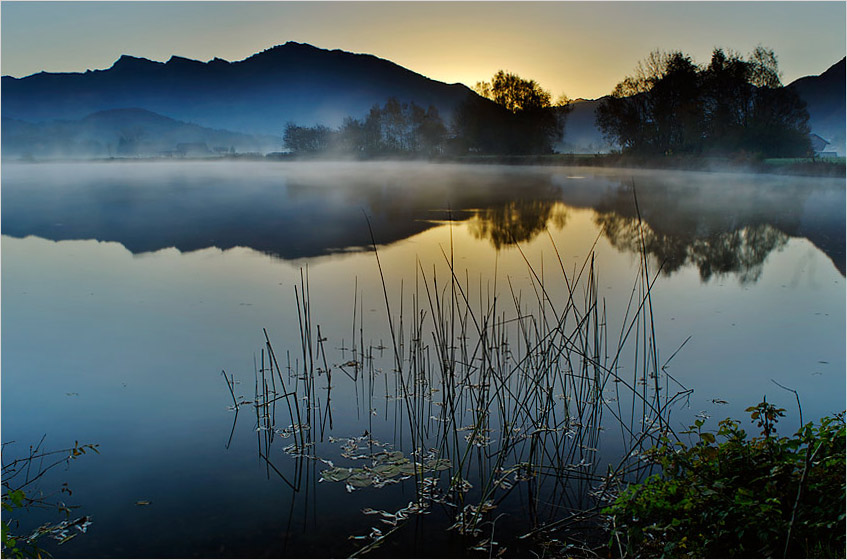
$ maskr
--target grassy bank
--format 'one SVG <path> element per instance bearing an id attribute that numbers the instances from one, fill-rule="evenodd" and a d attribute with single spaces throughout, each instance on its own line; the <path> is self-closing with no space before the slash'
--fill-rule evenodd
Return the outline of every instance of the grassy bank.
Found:
<path id="1" fill-rule="evenodd" d="M 406 156 L 371 158 L 360 158 L 314 155 L 296 155 L 288 153 L 276 152 L 265 155 L 259 154 L 229 154 L 195 158 L 147 157 L 115 157 L 86 160 L 60 159 L 3 159 L 8 163 L 35 163 L 85 161 L 102 162 L 136 162 L 143 161 L 162 162 L 271 161 L 429 161 L 435 163 L 454 163 L 500 165 L 575 166 L 680 170 L 685 171 L 697 171 L 763 173 L 800 176 L 845 177 L 847 158 L 793 158 L 771 159 L 699 157 L 682 156 L 644 157 L 616 154 L 559 154 L 537 155 L 486 155 L 440 156 L 429 158 Z"/>
<path id="2" fill-rule="evenodd" d="M 546 155 L 508 156 L 489 155 L 446 157 L 439 160 L 463 163 L 483 164 L 530 165 L 549 165 L 662 169 L 696 171 L 767 173 L 786 175 L 831 177 L 845 177 L 845 158 L 793 158 L 771 159 L 675 156 L 657 157 L 646 157 L 617 154 L 552 154 Z"/>

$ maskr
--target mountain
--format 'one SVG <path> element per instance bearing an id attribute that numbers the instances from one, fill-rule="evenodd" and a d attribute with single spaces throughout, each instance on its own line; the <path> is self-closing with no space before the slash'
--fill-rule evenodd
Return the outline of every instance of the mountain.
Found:
<path id="1" fill-rule="evenodd" d="M 346 116 L 363 117 L 374 104 L 382 105 L 392 95 L 402 102 L 412 101 L 421 106 L 435 105 L 447 123 L 458 105 L 474 93 L 464 85 L 440 83 L 383 59 L 370 55 L 323 49 L 290 41 L 234 63 L 216 58 L 207 63 L 174 56 L 164 63 L 123 55 L 110 68 L 82 73 L 41 73 L 22 78 L 2 77 L 2 103 L 4 152 L 7 138 L 29 139 L 46 121 L 82 121 L 99 112 L 136 107 L 183 123 L 253 135 L 281 135 L 287 122 L 307 126 L 321 124 L 333 127 L 341 124 Z M 811 130 L 832 143 L 829 149 L 845 154 L 845 59 L 820 75 L 801 78 L 789 85 L 808 103 Z M 594 100 L 577 99 L 568 118 L 563 139 L 555 148 L 562 153 L 604 153 L 612 148 L 594 123 L 594 113 L 602 98 Z M 93 141 L 86 133 L 67 133 L 76 144 Z M 201 140 L 211 146 L 234 145 L 235 141 Z M 104 146 L 114 141 L 114 131 L 110 140 L 92 139 Z M 83 129 L 89 125 L 79 123 L 75 128 Z M 6 134 L 7 125 L 13 129 L 11 135 Z M 270 151 L 280 149 L 278 143 Z"/>
<path id="2" fill-rule="evenodd" d="M 164 155 L 201 156 L 227 152 L 255 152 L 264 153 L 281 150 L 282 138 L 270 136 L 257 136 L 211 129 L 173 119 L 142 109 L 115 109 L 97 112 L 78 120 L 59 120 L 33 123 L 2 116 L 2 146 L 3 158 L 82 158 L 124 156 L 160 156 Z"/>
<path id="3" fill-rule="evenodd" d="M 845 84 L 847 77 L 845 71 L 846 57 L 819 75 L 804 77 L 796 80 L 787 86 L 795 91 L 807 104 L 807 109 L 810 115 L 810 127 L 812 132 L 817 134 L 831 143 L 826 150 L 835 151 L 842 157 L 845 153 L 845 102 L 847 95 Z"/>
<path id="4" fill-rule="evenodd" d="M 35 123 L 58 119 L 81 119 L 97 111 L 137 107 L 175 119 L 213 128 L 256 134 L 281 134 L 288 121 L 303 125 L 340 125 L 346 116 L 362 117 L 374 104 L 382 104 L 391 96 L 423 106 L 435 105 L 446 119 L 472 91 L 462 84 L 450 85 L 435 81 L 376 56 L 315 48 L 311 45 L 288 42 L 239 61 L 230 62 L 217 58 L 206 63 L 174 56 L 165 63 L 124 55 L 109 68 L 81 73 L 41 73 L 22 78 L 2 77 L 2 116 Z"/>
<path id="5" fill-rule="evenodd" d="M 578 99 L 571 104 L 572 109 L 566 121 L 564 135 L 562 141 L 557 144 L 556 150 L 561 153 L 604 153 L 609 151 L 614 147 L 603 135 L 595 123 L 595 110 L 606 97 L 594 100 Z"/>

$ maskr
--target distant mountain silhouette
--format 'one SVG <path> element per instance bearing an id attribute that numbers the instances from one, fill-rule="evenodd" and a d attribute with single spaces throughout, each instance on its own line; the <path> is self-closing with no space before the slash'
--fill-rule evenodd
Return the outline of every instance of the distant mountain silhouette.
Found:
<path id="1" fill-rule="evenodd" d="M 348 116 L 361 117 L 375 104 L 382 104 L 392 95 L 402 102 L 412 101 L 423 107 L 435 105 L 447 122 L 461 102 L 474 93 L 464 85 L 440 83 L 376 56 L 324 49 L 290 41 L 234 63 L 216 58 L 207 63 L 174 56 L 164 63 L 123 54 L 110 68 L 82 73 L 39 73 L 24 78 L 2 77 L 2 117 L 36 124 L 54 120 L 81 120 L 94 113 L 115 109 L 139 108 L 187 123 L 250 134 L 281 135 L 287 122 L 308 126 L 319 124 L 336 127 Z M 831 142 L 830 149 L 845 154 L 845 59 L 819 76 L 803 77 L 790 84 L 808 104 L 811 130 Z M 611 147 L 594 123 L 594 111 L 602 100 L 576 100 L 567 121 L 563 140 L 555 147 L 560 152 L 591 153 L 608 151 Z M 17 122 L 15 134 L 26 134 L 28 127 Z"/>
<path id="2" fill-rule="evenodd" d="M 394 96 L 402 102 L 413 101 L 424 108 L 434 104 L 445 118 L 472 92 L 465 85 L 449 85 L 435 81 L 375 56 L 315 48 L 311 45 L 287 42 L 237 62 L 230 62 L 217 58 L 206 63 L 175 56 L 165 63 L 124 55 L 108 69 L 74 73 L 41 73 L 18 79 L 7 76 L 2 77 L 2 116 L 25 121 L 38 122 L 59 119 L 80 119 L 98 111 L 136 107 L 202 126 L 255 134 L 281 134 L 288 121 L 303 125 L 340 125 L 346 116 L 361 117 L 372 106 Z"/>
<path id="3" fill-rule="evenodd" d="M 842 157 L 845 153 L 845 102 L 847 95 L 845 88 L 845 80 L 847 76 L 845 69 L 847 58 L 843 59 L 818 76 L 807 76 L 794 81 L 788 87 L 794 89 L 797 93 L 807 104 L 807 109 L 810 115 L 810 126 L 811 130 L 831 143 L 827 150 L 837 151 Z"/>
<path id="4" fill-rule="evenodd" d="M 595 111 L 605 97 L 594 100 L 578 99 L 571 104 L 572 110 L 567 117 L 563 139 L 556 146 L 556 150 L 562 153 L 606 153 L 613 147 L 611 143 L 607 141 L 595 123 Z"/>
<path id="5" fill-rule="evenodd" d="M 282 141 L 280 137 L 250 135 L 206 128 L 172 119 L 143 109 L 116 109 L 98 112 L 79 120 L 59 120 L 37 123 L 31 123 L 3 116 L 2 121 L 2 149 L 4 158 L 80 158 L 126 156 L 199 156 L 230 152 L 267 152 L 281 149 Z"/>

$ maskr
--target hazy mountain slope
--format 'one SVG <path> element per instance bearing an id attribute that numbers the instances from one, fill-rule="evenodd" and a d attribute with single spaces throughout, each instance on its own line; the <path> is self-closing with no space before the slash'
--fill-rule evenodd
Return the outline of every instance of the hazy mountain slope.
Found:
<path id="1" fill-rule="evenodd" d="M 115 109 L 95 113 L 78 120 L 60 120 L 37 123 L 31 123 L 3 116 L 2 123 L 2 152 L 4 158 L 73 158 L 127 156 L 158 156 L 176 152 L 187 155 L 229 151 L 266 153 L 281 150 L 282 138 L 269 136 L 254 136 L 222 130 L 215 130 L 179 121 L 142 109 Z"/>
<path id="2" fill-rule="evenodd" d="M 41 73 L 19 79 L 2 77 L 2 116 L 28 121 L 42 121 L 54 119 L 79 119 L 94 112 L 110 109 L 136 107 L 203 126 L 251 133 L 281 134 L 288 120 L 304 125 L 318 124 L 339 125 L 345 116 L 362 116 L 375 103 L 383 104 L 390 95 L 426 107 L 432 103 L 447 117 L 471 91 L 463 85 L 448 85 L 430 79 L 375 56 L 320 49 L 309 45 L 290 42 L 236 62 L 215 59 L 207 63 L 176 57 L 164 63 L 124 55 L 108 69 L 76 73 Z"/>
<path id="3" fill-rule="evenodd" d="M 807 104 L 807 109 L 810 115 L 810 130 L 832 143 L 826 149 L 836 151 L 843 156 L 845 152 L 845 102 L 847 95 L 845 88 L 845 80 L 847 76 L 845 72 L 845 63 L 847 59 L 843 59 L 818 76 L 811 76 L 800 78 L 787 86 L 794 89 Z"/>
<path id="4" fill-rule="evenodd" d="M 566 122 L 563 140 L 556 146 L 556 150 L 562 153 L 602 153 L 607 152 L 614 146 L 604 138 L 602 133 L 595 124 L 595 111 L 604 98 L 593 100 L 580 99 L 573 102 L 571 111 Z"/>
<path id="5" fill-rule="evenodd" d="M 18 79 L 6 76 L 2 78 L 2 117 L 31 122 L 58 120 L 77 120 L 99 111 L 135 107 L 201 126 L 253 134 L 281 135 L 288 121 L 303 125 L 323 124 L 337 127 L 346 116 L 362 117 L 374 104 L 382 104 L 391 96 L 423 106 L 436 105 L 447 122 L 456 108 L 472 91 L 460 84 L 449 85 L 432 80 L 388 61 L 370 55 L 320 49 L 309 45 L 289 42 L 236 62 L 215 59 L 206 63 L 174 56 L 165 63 L 124 55 L 108 69 L 74 73 L 41 73 Z M 808 104 L 811 130 L 833 143 L 831 149 L 845 154 L 845 63 L 843 59 L 821 75 L 802 78 L 790 84 Z M 594 124 L 594 113 L 602 99 L 576 101 L 567 123 L 563 140 L 555 147 L 559 152 L 592 153 L 608 151 L 611 147 Z M 17 124 L 15 134 L 22 137 L 29 133 L 23 125 Z"/>

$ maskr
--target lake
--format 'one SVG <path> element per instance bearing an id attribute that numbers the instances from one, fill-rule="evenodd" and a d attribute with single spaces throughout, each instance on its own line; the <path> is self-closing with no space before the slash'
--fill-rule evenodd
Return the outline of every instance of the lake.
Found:
<path id="1" fill-rule="evenodd" d="M 54 494 L 65 481 L 74 494 L 60 498 L 94 520 L 87 533 L 48 550 L 58 557 L 342 557 L 379 543 L 372 556 L 528 555 L 567 535 L 589 544 L 592 528 L 560 521 L 592 506 L 609 468 L 642 474 L 639 453 L 661 429 L 679 432 L 700 417 L 711 430 L 726 416 L 741 418 L 764 397 L 787 410 L 778 427 L 788 435 L 799 426 L 798 396 L 804 423 L 845 409 L 845 191 L 843 179 L 614 169 L 401 163 L 113 162 L 2 165 L 2 432 L 4 463 L 41 441 L 47 450 L 94 442 L 101 453 L 83 456 L 41 478 L 39 489 Z M 58 517 L 55 511 L 34 511 L 26 525 Z"/>

